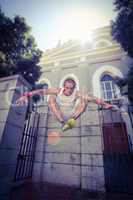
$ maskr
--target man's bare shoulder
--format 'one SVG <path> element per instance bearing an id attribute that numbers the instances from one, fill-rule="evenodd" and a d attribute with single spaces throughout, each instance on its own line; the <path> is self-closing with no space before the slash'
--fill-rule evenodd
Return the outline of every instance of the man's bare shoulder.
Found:
<path id="1" fill-rule="evenodd" d="M 52 94 L 50 95 L 54 94 L 52 95 L 58 95 L 60 91 L 60 88 L 48 88 L 47 90 L 47 94 Z"/>
<path id="2" fill-rule="evenodd" d="M 89 101 L 91 101 L 96 98 L 93 96 L 91 96 L 87 95 L 87 100 Z"/>
<path id="3" fill-rule="evenodd" d="M 80 91 L 76 91 L 76 94 L 77 98 L 82 98 L 88 101 L 92 101 L 94 97 L 92 96 L 87 95 L 89 94 L 84 94 Z"/>
<path id="4" fill-rule="evenodd" d="M 83 96 L 82 95 L 80 91 L 78 90 L 76 90 L 75 95 L 78 99 L 79 98 Z"/>

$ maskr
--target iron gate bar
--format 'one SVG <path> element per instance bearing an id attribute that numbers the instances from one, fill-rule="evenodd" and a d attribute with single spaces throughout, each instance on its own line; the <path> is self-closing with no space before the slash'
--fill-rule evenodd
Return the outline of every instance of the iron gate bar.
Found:
<path id="1" fill-rule="evenodd" d="M 20 163 L 20 165 L 19 163 L 20 168 L 17 175 L 17 180 L 21 179 L 19 180 L 21 180 L 22 176 L 22 170 L 24 169 L 25 157 L 24 152 L 25 154 L 25 147 L 27 144 L 26 145 L 27 141 L 27 137 L 28 138 L 25 134 L 25 132 L 29 131 L 30 126 L 31 114 L 32 113 L 29 113 L 26 123 L 25 128 L 23 133 L 22 146 L 21 144 L 20 154 L 19 152 L 20 157 L 18 158 Z"/>
<path id="2" fill-rule="evenodd" d="M 32 176 L 32 168 L 33 170 L 32 163 L 34 158 L 35 148 L 37 137 L 37 133 L 39 122 L 39 114 L 36 112 L 31 112 L 28 110 L 26 115 L 27 119 L 26 120 L 22 137 L 21 142 L 21 144 L 18 156 L 16 168 L 15 172 L 14 181 L 18 181 L 23 179 L 28 178 Z"/>
<path id="3" fill-rule="evenodd" d="M 27 171 L 28 167 L 28 162 L 30 159 L 31 158 L 30 153 L 30 146 L 32 146 L 32 139 L 34 142 L 34 131 L 35 125 L 34 127 L 36 120 L 36 114 L 34 113 L 33 119 L 34 117 L 33 123 L 31 128 L 30 126 L 29 134 L 30 132 L 28 139 L 27 150 L 26 148 L 27 160 L 25 161 L 26 163 L 25 162 L 26 166 L 25 164 L 25 170 L 24 177 L 28 176 L 28 174 L 29 174 L 30 177 L 30 173 L 28 173 L 27 174 L 28 169 Z M 32 118 L 32 115 L 31 116 Z M 32 156 L 32 153 L 31 154 Z"/>
<path id="4" fill-rule="evenodd" d="M 21 141 L 20 148 L 18 156 L 16 168 L 15 173 L 15 178 L 14 179 L 15 181 L 19 179 L 16 177 L 20 177 L 17 175 L 20 174 L 21 165 L 20 162 L 21 164 L 21 159 L 20 158 L 22 155 L 21 154 L 23 147 L 24 137 L 25 137 L 24 133 L 27 128 L 28 124 L 27 126 L 27 119 L 29 122 L 30 117 L 29 113 L 28 113 L 26 122 L 24 128 L 24 130 Z"/>
<path id="5" fill-rule="evenodd" d="M 22 160 L 23 166 L 22 164 L 20 179 L 24 178 L 25 177 L 24 174 L 25 169 L 26 159 L 27 155 L 26 155 L 29 143 L 29 141 L 30 137 L 26 135 L 25 134 L 26 133 L 24 130 L 25 139 L 25 140 L 22 152 L 20 152 L 22 156 L 23 155 L 24 155 L 24 159 Z M 32 129 L 30 127 L 31 124 L 30 124 L 32 117 L 32 113 L 30 113 L 30 119 L 28 122 L 27 120 L 28 126 L 27 130 L 26 130 L 29 134 L 29 136 L 31 131 L 32 133 Z M 35 121 L 35 119 L 32 120 Z"/>
<path id="6" fill-rule="evenodd" d="M 30 136 L 25 135 L 25 143 L 26 141 L 24 148 L 23 149 L 24 151 L 20 153 L 23 155 L 24 155 L 23 165 L 21 169 L 21 174 L 20 178 L 24 177 L 23 178 L 25 177 L 25 173 L 26 167 L 25 168 L 26 164 L 27 158 L 26 152 L 27 154 L 28 147 L 30 140 Z M 28 130 L 30 135 L 31 130 L 32 131 L 30 127 L 30 122 L 29 125 L 29 129 Z"/>
<path id="7" fill-rule="evenodd" d="M 26 155 L 27 151 L 26 153 L 28 146 L 29 140 L 29 136 L 31 131 L 30 126 L 32 118 L 33 106 L 31 99 L 29 97 L 28 102 L 27 112 L 26 115 L 27 119 L 24 131 L 23 133 L 24 137 L 22 141 L 23 142 L 21 152 L 20 150 L 20 155 L 22 155 L 24 159 L 23 158 L 22 160 L 20 156 L 20 162 L 22 163 L 22 168 L 20 168 L 20 172 L 18 177 L 20 180 L 24 178 L 23 176 L 25 168 L 26 159 Z"/>
<path id="8" fill-rule="evenodd" d="M 27 161 L 25 169 L 25 174 L 24 174 L 26 178 L 28 175 L 31 177 L 31 173 L 30 162 L 32 163 L 33 162 L 32 157 L 32 149 L 36 135 L 35 137 L 36 130 L 35 132 L 36 128 L 35 126 L 36 124 L 36 117 L 38 121 L 38 118 L 37 113 L 33 113 L 35 114 L 34 119 L 33 126 L 31 128 L 32 132 L 31 130 L 31 136 L 29 138 L 30 141 L 32 137 L 32 139 L 31 143 L 29 143 L 29 145 L 27 149 L 27 154 L 28 152 L 27 157 Z M 29 167 L 28 169 L 28 165 L 29 163 Z"/>

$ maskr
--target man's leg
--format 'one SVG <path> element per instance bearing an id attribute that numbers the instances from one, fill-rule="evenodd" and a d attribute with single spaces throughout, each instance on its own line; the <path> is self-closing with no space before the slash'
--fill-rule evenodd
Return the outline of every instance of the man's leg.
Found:
<path id="1" fill-rule="evenodd" d="M 56 97 L 54 96 L 50 96 L 49 100 L 49 104 L 52 111 L 56 117 L 59 121 L 59 122 L 64 123 L 64 120 L 63 115 L 58 105 L 57 106 Z"/>
<path id="2" fill-rule="evenodd" d="M 79 99 L 81 100 L 78 100 L 78 103 L 75 108 L 75 112 L 73 113 L 72 118 L 74 118 L 76 120 L 85 110 L 87 105 L 87 101 L 83 99 Z"/>
<path id="3" fill-rule="evenodd" d="M 75 122 L 78 117 L 85 111 L 87 104 L 88 103 L 84 100 L 79 99 L 81 100 L 79 101 L 80 100 L 76 100 L 79 102 L 76 102 L 75 109 L 74 113 L 70 116 L 68 120 L 63 127 L 63 131 L 65 131 L 69 129 L 74 127 L 75 126 Z"/>

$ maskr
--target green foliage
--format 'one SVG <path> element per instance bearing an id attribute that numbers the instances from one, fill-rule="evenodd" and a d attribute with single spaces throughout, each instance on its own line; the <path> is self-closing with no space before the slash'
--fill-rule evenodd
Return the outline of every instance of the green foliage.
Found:
<path id="1" fill-rule="evenodd" d="M 41 73 L 40 68 L 37 64 L 36 65 L 33 59 L 32 60 L 30 59 L 24 59 L 19 61 L 18 61 L 17 65 L 15 66 L 17 66 L 15 70 L 16 73 L 22 75 L 26 80 L 33 85 L 34 85 L 34 82 L 39 79 L 37 78 L 40 77 Z"/>
<path id="2" fill-rule="evenodd" d="M 40 67 L 37 65 L 39 61 L 39 59 L 42 53 L 37 47 L 34 37 L 30 34 L 31 30 L 31 26 L 30 28 L 26 23 L 24 18 L 19 16 L 14 17 L 14 19 L 11 19 L 5 16 L 3 12 L 0 9 L 0 76 L 6 76 L 16 74 L 21 74 L 26 80 L 32 84 L 36 81 L 37 81 L 41 74 Z"/>
<path id="3" fill-rule="evenodd" d="M 128 9 L 133 9 L 133 1 L 131 0 L 114 0 L 114 4 L 117 11 L 120 12 L 122 11 L 120 10 L 122 10 L 125 9 L 123 10 Z"/>
<path id="4" fill-rule="evenodd" d="M 8 72 L 7 69 L 6 61 L 5 56 L 6 55 L 2 52 L 0 52 L 0 77 L 6 76 Z"/>
<path id="5" fill-rule="evenodd" d="M 115 20 L 115 21 L 112 22 L 112 35 L 115 40 L 119 43 L 120 43 L 122 48 L 126 51 L 131 58 L 133 58 L 133 0 L 115 0 L 114 2 L 116 13 L 117 11 L 117 16 Z M 133 103 L 133 65 L 132 65 L 129 70 L 128 74 L 124 81 L 125 81 L 128 86 L 128 94 L 129 98 Z"/>
<path id="6" fill-rule="evenodd" d="M 127 52 L 130 57 L 133 57 L 133 1 L 131 0 L 115 0 L 114 3 L 116 10 L 118 13 L 115 21 L 113 22 L 112 23 L 112 34 L 114 39 L 121 44 L 122 48 Z"/>
<path id="7" fill-rule="evenodd" d="M 128 77 L 127 75 L 128 79 L 127 77 L 128 91 L 128 95 L 131 102 L 133 102 L 133 64 L 130 68 L 129 72 L 128 73 Z"/>

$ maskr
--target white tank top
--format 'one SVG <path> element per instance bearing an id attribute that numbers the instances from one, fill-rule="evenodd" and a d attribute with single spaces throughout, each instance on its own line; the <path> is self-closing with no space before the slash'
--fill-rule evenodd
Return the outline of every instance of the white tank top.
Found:
<path id="1" fill-rule="evenodd" d="M 58 105 L 59 105 L 62 112 L 67 115 L 72 114 L 72 112 L 73 112 L 75 108 L 75 104 L 77 99 L 76 94 L 76 90 L 74 90 L 74 92 L 69 96 L 64 95 L 63 92 L 64 88 L 61 88 L 61 89 L 58 95 L 57 96 L 56 100 Z"/>

